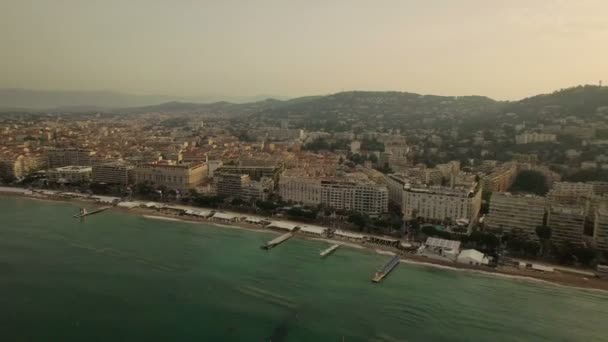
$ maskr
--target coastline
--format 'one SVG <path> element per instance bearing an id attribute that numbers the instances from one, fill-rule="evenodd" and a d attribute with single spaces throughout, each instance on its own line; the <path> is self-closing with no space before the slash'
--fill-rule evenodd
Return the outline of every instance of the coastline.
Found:
<path id="1" fill-rule="evenodd" d="M 495 269 L 448 262 L 411 254 L 402 254 L 400 262 L 407 264 L 445 270 L 465 272 L 514 280 L 520 280 L 549 285 L 553 285 L 584 290 L 593 290 L 608 292 L 608 281 L 595 278 L 588 278 L 570 273 L 558 272 L 547 273 L 535 271 L 502 267 Z M 238 229 L 253 232 L 271 233 L 278 236 L 281 232 L 261 226 L 242 221 L 236 222 L 218 222 L 206 218 L 181 216 L 163 212 L 157 209 L 140 207 L 128 208 L 114 206 L 110 210 L 116 210 L 147 219 L 164 220 L 162 221 L 196 224 L 207 224 L 222 228 Z M 378 245 L 354 242 L 336 238 L 319 237 L 296 234 L 294 238 L 335 244 L 359 250 L 363 250 L 382 255 L 393 255 L 397 254 L 396 250 Z M 0 187 L 0 196 L 11 197 L 20 197 L 37 200 L 53 202 L 78 203 L 85 203 L 93 205 L 102 205 L 90 199 L 82 198 L 54 198 L 42 195 L 31 196 L 22 191 L 2 191 L 7 188 Z M 271 220 L 273 219 L 265 216 L 265 219 Z"/>

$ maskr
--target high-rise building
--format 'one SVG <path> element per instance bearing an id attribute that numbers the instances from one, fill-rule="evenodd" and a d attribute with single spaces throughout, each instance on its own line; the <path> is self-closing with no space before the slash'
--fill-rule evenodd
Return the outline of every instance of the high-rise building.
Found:
<path id="1" fill-rule="evenodd" d="M 554 182 L 552 191 L 553 190 L 557 192 L 574 193 L 576 194 L 589 196 L 594 193 L 594 185 L 590 183 L 576 182 Z"/>
<path id="2" fill-rule="evenodd" d="M 595 195 L 602 196 L 608 195 L 608 182 L 596 181 L 592 182 L 588 182 L 593 186 L 593 191 Z"/>
<path id="3" fill-rule="evenodd" d="M 552 231 L 551 241 L 558 244 L 567 242 L 575 244 L 580 244 L 583 242 L 583 238 L 585 222 L 586 217 L 584 208 L 576 205 L 557 205 L 549 205 L 547 224 L 551 229 Z"/>
<path id="4" fill-rule="evenodd" d="M 337 210 L 350 210 L 373 215 L 378 215 L 388 211 L 388 189 L 386 185 L 377 183 L 372 181 L 363 173 L 356 173 L 341 177 L 312 177 L 296 170 L 291 170 L 283 175 L 279 182 L 279 192 L 283 200 L 310 205 L 317 205 L 322 204 Z"/>
<path id="5" fill-rule="evenodd" d="M 207 164 L 179 164 L 166 161 L 139 165 L 135 169 L 135 183 L 150 182 L 160 186 L 165 186 L 170 189 L 174 189 L 182 191 L 194 188 L 200 184 L 207 175 Z"/>
<path id="6" fill-rule="evenodd" d="M 481 206 L 481 190 L 477 183 L 473 183 L 468 186 L 453 187 L 437 186 L 428 186 L 420 184 L 405 184 L 402 208 L 406 219 L 410 219 L 420 217 L 426 220 L 435 221 L 443 221 L 449 219 L 453 221 L 464 220 L 471 222 L 477 219 Z"/>
<path id="7" fill-rule="evenodd" d="M 604 251 L 608 251 L 608 204 L 605 204 L 598 208 L 595 214 L 594 234 L 594 238 L 596 243 L 597 248 Z"/>
<path id="8" fill-rule="evenodd" d="M 92 166 L 92 181 L 98 183 L 115 184 L 126 185 L 134 183 L 135 179 L 135 167 L 127 163 L 119 161 L 103 164 Z"/>
<path id="9" fill-rule="evenodd" d="M 489 212 L 485 220 L 485 225 L 488 229 L 497 230 L 501 230 L 505 232 L 511 232 L 515 230 L 520 230 L 527 234 L 529 238 L 537 240 L 536 227 L 544 224 L 546 208 L 546 201 L 544 197 L 529 195 L 513 195 L 509 193 L 494 192 L 490 199 Z"/>
<path id="10" fill-rule="evenodd" d="M 91 178 L 92 171 L 92 167 L 88 166 L 66 166 L 57 168 L 48 170 L 47 175 L 50 181 L 54 182 L 63 183 L 79 183 L 88 182 Z"/>
<path id="11" fill-rule="evenodd" d="M 69 148 L 52 148 L 46 150 L 45 154 L 47 161 L 46 168 L 55 168 L 65 166 L 71 166 L 75 165 L 80 166 L 91 166 L 98 163 L 99 159 L 93 151 L 87 149 Z"/>
<path id="12" fill-rule="evenodd" d="M 516 144 L 527 144 L 532 143 L 549 142 L 556 141 L 556 135 L 551 133 L 546 133 L 529 132 L 520 134 L 515 137 Z"/>
<path id="13" fill-rule="evenodd" d="M 518 168 L 516 163 L 506 163 L 481 178 L 483 189 L 493 192 L 506 192 L 511 186 L 514 182 L 516 178 L 518 172 Z"/>
<path id="14" fill-rule="evenodd" d="M 275 182 L 277 182 L 281 173 L 284 169 L 280 166 L 245 166 L 223 165 L 215 170 L 215 173 L 247 174 L 252 180 L 259 181 L 264 177 L 272 179 Z"/>

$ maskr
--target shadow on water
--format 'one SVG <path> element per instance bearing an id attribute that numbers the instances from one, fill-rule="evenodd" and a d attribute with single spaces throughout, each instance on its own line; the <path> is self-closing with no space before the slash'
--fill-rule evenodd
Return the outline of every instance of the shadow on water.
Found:
<path id="1" fill-rule="evenodd" d="M 274 328 L 271 335 L 266 339 L 270 342 L 280 342 L 285 341 L 289 333 L 290 327 L 296 324 L 297 320 L 297 314 L 295 310 L 294 310 L 283 320 Z"/>

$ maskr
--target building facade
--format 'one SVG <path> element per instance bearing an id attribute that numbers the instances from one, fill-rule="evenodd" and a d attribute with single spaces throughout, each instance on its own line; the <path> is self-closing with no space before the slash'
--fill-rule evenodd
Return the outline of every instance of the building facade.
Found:
<path id="1" fill-rule="evenodd" d="M 543 225 L 545 221 L 546 205 L 546 198 L 532 195 L 513 195 L 509 193 L 501 193 L 497 192 L 492 194 L 490 201 L 489 212 L 484 224 L 488 229 L 495 230 L 501 230 L 507 232 L 512 232 L 515 230 L 520 230 L 527 234 L 530 239 L 537 239 L 536 231 L 536 227 Z"/>
<path id="2" fill-rule="evenodd" d="M 92 167 L 92 182 L 111 184 L 118 184 L 124 186 L 135 183 L 135 166 L 122 162 L 113 162 L 111 163 L 96 165 Z"/>
<path id="3" fill-rule="evenodd" d="M 518 168 L 516 163 L 507 163 L 500 166 L 500 167 L 486 175 L 481 178 L 482 185 L 484 189 L 493 192 L 506 192 L 511 186 L 514 182 L 517 176 L 518 172 Z"/>
<path id="4" fill-rule="evenodd" d="M 448 219 L 454 221 L 463 219 L 471 222 L 477 219 L 481 206 L 481 188 L 475 183 L 467 187 L 446 187 L 440 186 L 406 185 L 404 189 L 404 197 L 402 207 L 405 218 L 410 219 L 420 217 L 426 220 L 435 221 L 443 221 Z"/>
<path id="5" fill-rule="evenodd" d="M 207 175 L 207 164 L 188 164 L 162 163 L 158 163 L 144 164 L 140 165 L 135 168 L 135 183 L 149 182 L 172 189 L 183 191 L 194 188 L 200 184 Z"/>
<path id="6" fill-rule="evenodd" d="M 552 229 L 551 241 L 557 244 L 562 244 L 567 242 L 575 244 L 580 244 L 583 242 L 583 238 L 586 216 L 584 208 L 576 205 L 549 205 L 547 224 Z"/>
<path id="7" fill-rule="evenodd" d="M 46 168 L 54 168 L 66 166 L 91 166 L 97 164 L 98 160 L 95 152 L 86 149 L 70 148 L 62 148 L 58 149 L 48 149 L 45 151 L 45 155 L 47 163 Z"/>
<path id="8" fill-rule="evenodd" d="M 48 170 L 47 175 L 49 180 L 53 182 L 64 183 L 82 183 L 90 181 L 92 174 L 92 167 L 88 166 L 65 166 L 57 168 Z"/>
<path id="9" fill-rule="evenodd" d="M 516 144 L 528 144 L 532 143 L 551 142 L 556 141 L 556 135 L 551 133 L 538 133 L 534 132 L 530 133 L 524 133 L 520 134 L 515 137 Z"/>
<path id="10" fill-rule="evenodd" d="M 594 237 L 596 246 L 599 250 L 608 251 L 608 205 L 604 205 L 597 209 L 595 214 L 594 231 Z"/>
<path id="11" fill-rule="evenodd" d="M 368 214 L 369 215 L 378 215 L 388 211 L 388 202 L 389 192 L 386 185 L 367 181 L 350 180 L 345 178 L 329 177 L 317 178 L 294 175 L 292 176 L 282 176 L 279 182 L 279 193 L 283 200 L 310 205 L 317 205 L 321 204 L 337 210 L 350 210 Z"/>

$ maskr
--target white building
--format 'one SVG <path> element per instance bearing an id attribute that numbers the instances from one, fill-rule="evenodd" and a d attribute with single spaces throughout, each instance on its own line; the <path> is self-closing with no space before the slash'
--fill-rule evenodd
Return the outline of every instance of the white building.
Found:
<path id="1" fill-rule="evenodd" d="M 89 181 L 91 179 L 92 171 L 92 167 L 88 166 L 66 166 L 49 170 L 47 174 L 50 181 L 64 183 L 80 183 Z"/>
<path id="2" fill-rule="evenodd" d="M 527 144 L 531 143 L 550 142 L 556 141 L 556 135 L 551 133 L 546 133 L 527 132 L 515 136 L 516 144 Z"/>
<path id="3" fill-rule="evenodd" d="M 477 219 L 481 206 L 481 191 L 476 182 L 467 187 L 450 187 L 415 185 L 405 184 L 402 208 L 405 218 L 410 219 L 420 217 L 426 220 L 442 221 L 448 219 L 454 221 L 462 219 L 472 222 Z"/>
<path id="4" fill-rule="evenodd" d="M 291 201 L 308 205 L 317 205 L 322 204 L 337 210 L 350 210 L 373 215 L 377 215 L 388 211 L 388 187 L 384 184 L 380 184 L 370 181 L 367 176 L 361 173 L 351 174 L 341 177 L 310 177 L 297 171 L 287 172 L 280 178 L 279 185 L 279 195 L 286 201 Z"/>

